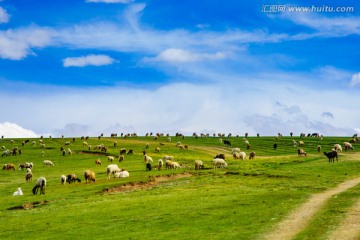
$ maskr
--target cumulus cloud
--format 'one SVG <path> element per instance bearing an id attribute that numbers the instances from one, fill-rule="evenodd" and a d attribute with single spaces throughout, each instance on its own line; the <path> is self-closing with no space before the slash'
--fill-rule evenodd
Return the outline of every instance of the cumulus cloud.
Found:
<path id="1" fill-rule="evenodd" d="M 7 23 L 9 20 L 10 16 L 4 8 L 0 7 L 0 24 L 3 23 Z"/>
<path id="2" fill-rule="evenodd" d="M 34 54 L 31 48 L 41 48 L 50 45 L 51 41 L 51 31 L 48 29 L 35 26 L 13 30 L 10 29 L 6 31 L 0 31 L 0 58 L 15 60 L 20 60 L 24 58 L 30 54 Z"/>
<path id="3" fill-rule="evenodd" d="M 162 51 L 157 57 L 153 58 L 149 58 L 145 60 L 155 61 L 174 62 L 194 62 L 210 60 L 218 60 L 225 59 L 226 55 L 225 54 L 221 52 L 217 52 L 213 54 L 203 53 L 197 53 L 181 49 L 177 49 L 172 48 Z"/>
<path id="4" fill-rule="evenodd" d="M 25 129 L 22 127 L 14 123 L 6 122 L 2 122 L 4 123 L 0 123 L 0 135 L 5 137 L 6 138 L 35 138 L 40 136 L 31 130 Z"/>
<path id="5" fill-rule="evenodd" d="M 115 60 L 112 58 L 106 55 L 96 55 L 90 54 L 90 55 L 79 57 L 73 57 L 65 58 L 63 61 L 63 66 L 66 67 L 77 67 L 94 66 L 98 66 L 109 65 L 113 63 L 114 63 Z"/>
<path id="6" fill-rule="evenodd" d="M 127 4 L 132 2 L 135 0 L 86 0 L 86 2 L 95 3 L 120 3 Z"/>
<path id="7" fill-rule="evenodd" d="M 358 74 L 354 74 L 352 77 L 350 84 L 351 87 L 353 87 L 359 84 L 360 84 L 360 73 L 356 73 Z"/>

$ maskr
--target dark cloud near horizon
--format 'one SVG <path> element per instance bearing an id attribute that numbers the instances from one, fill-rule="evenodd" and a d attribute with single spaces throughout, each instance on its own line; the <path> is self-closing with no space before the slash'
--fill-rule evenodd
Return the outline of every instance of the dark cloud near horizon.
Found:
<path id="1" fill-rule="evenodd" d="M 334 115 L 330 112 L 323 112 L 321 116 L 323 117 L 330 118 L 334 119 Z"/>

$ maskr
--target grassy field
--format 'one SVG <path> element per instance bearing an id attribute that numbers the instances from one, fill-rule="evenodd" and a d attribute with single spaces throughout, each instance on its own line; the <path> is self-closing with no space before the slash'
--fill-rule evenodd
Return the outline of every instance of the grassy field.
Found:
<path id="1" fill-rule="evenodd" d="M 25 171 L 0 171 L 0 223 L 2 227 L 0 239 L 62 239 L 68 237 L 75 239 L 251 239 L 259 239 L 290 212 L 312 195 L 334 187 L 344 181 L 360 176 L 359 147 L 357 143 L 353 144 L 355 150 L 339 153 L 339 161 L 330 164 L 323 151 L 330 151 L 335 143 L 342 143 L 351 139 L 350 137 L 333 137 L 315 138 L 283 137 L 278 140 L 273 137 L 247 137 L 252 147 L 248 151 L 242 137 L 225 138 L 233 143 L 231 148 L 219 142 L 219 138 L 172 137 L 172 141 L 168 143 L 165 136 L 156 140 L 152 137 L 132 137 L 127 138 L 91 138 L 85 141 L 92 146 L 103 144 L 108 147 L 106 154 L 93 150 L 89 151 L 80 138 L 44 138 L 45 149 L 40 146 L 38 139 L 30 139 L 30 143 L 21 146 L 24 139 L 0 139 L 0 145 L 10 150 L 18 146 L 22 151 L 22 155 L 1 157 L 1 164 L 33 162 L 33 180 L 30 184 L 25 181 Z M 346 212 L 358 198 L 360 190 L 357 186 L 337 196 L 327 203 L 307 228 L 298 235 L 295 239 L 326 239 L 329 233 L 346 216 Z M 154 164 L 165 155 L 172 155 L 184 167 L 176 170 L 146 171 L 142 155 L 147 142 L 150 146 L 146 151 L 154 160 Z M 107 155 L 118 157 L 121 148 L 132 149 L 134 154 L 125 156 L 125 160 L 120 163 L 115 159 L 116 164 L 130 172 L 130 178 L 114 179 L 106 180 Z M 240 147 L 248 156 L 251 151 L 256 151 L 255 160 L 232 160 L 231 151 L 232 147 Z M 40 175 L 47 178 L 46 195 L 33 195 L 31 191 Z M 212 162 L 213 156 L 225 152 L 228 169 L 213 169 Z M 60 185 L 60 175 L 74 173 L 82 179 L 81 183 Z M 292 139 L 305 141 L 306 157 L 298 157 L 297 148 L 292 146 Z M 88 168 L 96 173 L 96 183 L 85 184 L 83 174 Z M 205 170 L 195 171 L 193 166 L 196 159 L 201 159 L 205 165 Z M 70 148 L 74 154 L 62 156 L 61 147 Z M 189 150 L 181 150 L 175 146 L 178 141 L 189 146 Z M 11 195 L 18 187 L 22 188 L 24 195 L 15 197 Z M 54 167 L 43 166 L 42 161 L 48 159 L 54 163 Z M 100 157 L 103 166 L 95 166 L 94 161 Z M 322 152 L 317 153 L 317 145 L 322 145 Z M 160 152 L 155 152 L 155 147 L 161 147 Z M 277 149 L 272 148 L 274 143 L 278 145 Z M 37 141 L 35 145 L 30 144 L 33 140 Z M 70 145 L 64 146 L 68 140 Z M 43 150 L 45 155 L 41 156 Z"/>

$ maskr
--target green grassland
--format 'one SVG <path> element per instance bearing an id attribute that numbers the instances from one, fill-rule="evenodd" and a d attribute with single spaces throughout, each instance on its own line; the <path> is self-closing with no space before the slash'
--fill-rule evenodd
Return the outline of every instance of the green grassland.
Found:
<path id="1" fill-rule="evenodd" d="M 222 144 L 217 137 L 198 138 L 173 136 L 171 142 L 167 142 L 166 136 L 156 140 L 152 137 L 106 138 L 88 138 L 87 143 L 92 146 L 103 144 L 109 148 L 105 154 L 97 150 L 88 150 L 80 138 L 44 138 L 45 148 L 41 147 L 35 138 L 36 145 L 26 144 L 22 146 L 23 139 L 0 139 L 0 146 L 5 146 L 8 150 L 18 146 L 22 151 L 21 155 L 0 158 L 1 164 L 10 163 L 17 164 L 27 162 L 33 162 L 33 181 L 29 183 L 25 181 L 25 171 L 0 171 L 0 239 L 62 239 L 68 238 L 79 239 L 259 239 L 292 210 L 308 199 L 310 195 L 332 188 L 340 183 L 360 175 L 359 144 L 353 143 L 354 150 L 339 153 L 339 162 L 329 163 L 323 151 L 331 151 L 334 144 L 349 141 L 351 137 L 332 137 L 316 138 L 282 137 L 277 140 L 273 137 L 247 137 L 252 149 L 247 150 L 242 137 L 225 138 L 232 142 L 231 148 Z M 327 234 L 345 217 L 346 211 L 358 198 L 360 190 L 357 186 L 337 196 L 326 204 L 307 228 L 296 237 L 300 239 L 326 239 Z M 165 155 L 173 155 L 182 168 L 176 170 L 146 171 L 142 153 L 147 142 L 150 146 L 146 153 L 153 158 L 154 164 Z M 129 178 L 106 179 L 107 154 L 118 157 L 121 148 L 132 149 L 134 154 L 125 156 L 125 160 L 121 163 L 115 160 L 116 165 L 131 172 Z M 33 195 L 31 191 L 40 175 L 47 178 L 46 195 Z M 225 153 L 228 167 L 223 169 L 213 169 L 212 158 L 218 153 Z M 59 176 L 74 173 L 83 181 L 79 183 L 61 185 Z M 298 157 L 296 147 L 292 147 L 292 139 L 305 141 L 306 157 Z M 239 147 L 248 154 L 246 160 L 234 160 L 230 154 L 233 147 Z M 83 174 L 88 168 L 96 173 L 96 183 L 85 184 Z M 194 161 L 197 159 L 203 160 L 205 166 L 204 170 L 194 171 Z M 62 156 L 61 147 L 70 148 L 74 154 Z M 15 197 L 11 195 L 18 187 L 22 188 L 24 195 Z M 188 150 L 181 150 L 175 145 L 178 141 L 189 146 Z M 54 167 L 42 166 L 44 159 L 52 160 Z M 152 179 L 164 175 L 168 180 L 155 183 Z M 250 151 L 256 151 L 255 160 L 248 160 Z M 100 157 L 103 166 L 95 166 L 94 161 Z M 125 186 L 122 191 L 104 191 L 120 187 Z M 318 144 L 322 146 L 321 152 L 316 151 Z M 160 152 L 155 152 L 155 147 L 161 147 Z M 277 149 L 272 148 L 274 143 L 278 145 Z M 175 174 L 180 178 L 171 178 Z M 64 146 L 68 140 L 70 145 Z M 41 156 L 43 150 L 45 155 Z"/>

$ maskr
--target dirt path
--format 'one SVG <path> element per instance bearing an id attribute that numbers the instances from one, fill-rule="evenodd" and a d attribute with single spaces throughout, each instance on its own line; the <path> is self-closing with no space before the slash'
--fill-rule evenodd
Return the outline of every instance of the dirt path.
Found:
<path id="1" fill-rule="evenodd" d="M 360 184 L 360 177 L 339 184 L 336 188 L 326 191 L 322 193 L 315 194 L 306 202 L 295 210 L 281 222 L 275 227 L 273 231 L 265 236 L 264 239 L 280 239 L 282 240 L 291 239 L 304 229 L 308 226 L 307 225 L 317 211 L 319 211 L 329 198 L 346 190 Z M 350 229 L 349 225 L 342 226 L 347 229 Z M 343 238 L 333 238 L 336 239 L 345 239 Z M 352 217 L 349 221 L 353 221 Z M 340 231 L 348 231 L 344 229 Z M 359 227 L 357 225 L 357 230 Z M 355 237 L 357 232 L 355 232 Z M 351 237 L 347 239 L 352 239 Z"/>
<path id="2" fill-rule="evenodd" d="M 356 240 L 360 239 L 360 199 L 350 210 L 347 214 L 347 216 L 340 225 L 338 229 L 331 233 L 329 239 L 332 240 L 336 240 L 340 239 L 345 240 Z"/>

